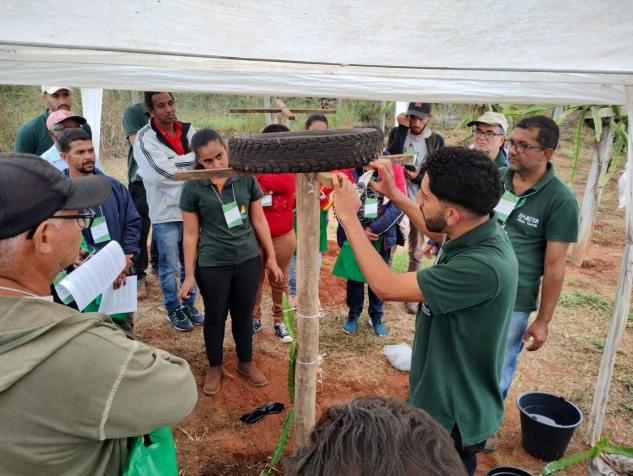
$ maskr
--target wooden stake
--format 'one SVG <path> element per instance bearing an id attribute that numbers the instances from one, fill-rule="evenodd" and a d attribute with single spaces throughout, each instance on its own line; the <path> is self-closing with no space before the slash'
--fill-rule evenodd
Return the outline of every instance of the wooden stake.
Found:
<path id="1" fill-rule="evenodd" d="M 578 241 L 573 247 L 571 251 L 571 262 L 577 266 L 581 266 L 584 259 L 591 240 L 591 236 L 601 198 L 603 187 L 601 183 L 606 174 L 613 144 L 615 132 L 609 125 L 604 125 L 599 142 L 595 143 L 591 167 L 588 176 L 580 212 L 579 234 Z"/>
<path id="2" fill-rule="evenodd" d="M 267 106 L 261 108 L 230 108 L 228 113 L 277 113 L 282 112 L 282 108 L 271 108 Z M 337 109 L 324 109 L 302 108 L 294 108 L 291 110 L 291 114 L 335 114 Z"/>
<path id="3" fill-rule="evenodd" d="M 319 204 L 320 188 L 315 173 L 297 173 L 296 178 L 297 244 L 297 327 L 296 331 L 297 351 L 295 382 L 295 449 L 305 446 L 309 443 L 309 434 L 315 422 L 316 398 L 316 379 L 318 367 L 319 329 L 319 284 L 318 280 L 320 223 L 319 214 Z"/>
<path id="4" fill-rule="evenodd" d="M 256 175 L 256 173 L 239 171 L 229 167 L 229 168 L 208 169 L 190 170 L 177 171 L 173 173 L 174 180 L 178 181 L 207 179 L 249 175 Z"/>
<path id="5" fill-rule="evenodd" d="M 631 292 L 633 285 L 633 86 L 625 86 L 627 101 L 629 134 L 628 139 L 628 157 L 627 161 L 628 179 L 628 186 L 626 202 L 625 245 L 616 294 L 615 304 L 610 324 L 609 331 L 602 357 L 601 365 L 594 396 L 589 426 L 589 441 L 593 446 L 600 438 L 606 412 L 609 392 L 619 343 L 626 326 L 629 312 Z"/>

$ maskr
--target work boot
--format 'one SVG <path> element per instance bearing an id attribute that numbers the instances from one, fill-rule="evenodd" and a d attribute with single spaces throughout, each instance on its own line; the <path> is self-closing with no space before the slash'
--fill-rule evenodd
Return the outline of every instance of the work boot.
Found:
<path id="1" fill-rule="evenodd" d="M 207 371 L 203 387 L 203 391 L 205 395 L 211 396 L 216 394 L 220 391 L 221 387 L 221 380 L 223 369 L 222 365 L 217 366 L 210 366 Z"/>
<path id="2" fill-rule="evenodd" d="M 143 278 L 138 278 L 137 283 L 137 298 L 139 299 L 143 299 L 148 296 L 147 295 L 148 293 L 146 284 L 146 280 L 143 276 Z"/>
<path id="3" fill-rule="evenodd" d="M 248 383 L 256 387 L 262 387 L 268 384 L 268 380 L 263 374 L 263 373 L 256 368 L 252 362 L 238 362 L 237 369 L 236 369 L 239 374 L 246 378 Z"/>
<path id="4" fill-rule="evenodd" d="M 418 302 L 406 302 L 405 305 L 405 309 L 407 313 L 412 314 L 416 314 L 419 304 Z"/>

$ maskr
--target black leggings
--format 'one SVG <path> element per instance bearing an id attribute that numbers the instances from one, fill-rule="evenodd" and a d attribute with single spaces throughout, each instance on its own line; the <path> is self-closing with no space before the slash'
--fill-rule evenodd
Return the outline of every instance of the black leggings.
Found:
<path id="1" fill-rule="evenodd" d="M 222 364 L 223 356 L 223 344 L 226 318 L 230 310 L 232 323 L 231 328 L 236 347 L 238 360 L 245 363 L 252 362 L 252 341 L 253 335 L 252 314 L 255 303 L 261 269 L 260 256 L 255 257 L 238 265 L 215 266 L 211 267 L 197 266 L 195 271 L 197 284 L 205 305 L 204 337 L 207 355 L 210 366 L 218 366 Z"/>

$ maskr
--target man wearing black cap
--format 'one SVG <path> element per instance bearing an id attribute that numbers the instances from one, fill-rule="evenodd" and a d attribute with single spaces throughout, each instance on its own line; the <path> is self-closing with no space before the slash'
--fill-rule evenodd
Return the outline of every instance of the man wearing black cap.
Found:
<path id="1" fill-rule="evenodd" d="M 81 240 L 81 230 L 90 226 L 94 214 L 88 208 L 105 201 L 111 193 L 110 183 L 102 176 L 67 178 L 50 164 L 38 157 L 24 154 L 0 154 L 0 419 L 3 423 L 3 441 L 0 447 L 3 474 L 90 474 L 121 475 L 128 456 L 128 439 L 177 422 L 191 410 L 197 398 L 195 382 L 188 366 L 184 360 L 125 337 L 105 315 L 96 313 L 82 314 L 71 308 L 51 302 L 50 285 L 56 275 L 75 260 Z"/>
<path id="2" fill-rule="evenodd" d="M 414 155 L 413 163 L 405 166 L 404 172 L 406 179 L 407 193 L 409 198 L 414 200 L 417 192 L 419 191 L 423 176 L 420 172 L 428 156 L 444 146 L 444 139 L 440 135 L 435 133 L 427 126 L 432 117 L 432 104 L 420 102 L 410 102 L 406 114 L 397 115 L 398 125 L 390 139 L 391 144 L 387 150 L 390 154 L 410 153 Z M 409 272 L 416 272 L 419 268 L 424 248 L 424 236 L 411 224 L 408 236 Z M 408 313 L 415 314 L 419 303 L 415 302 L 406 302 L 405 307 Z"/>

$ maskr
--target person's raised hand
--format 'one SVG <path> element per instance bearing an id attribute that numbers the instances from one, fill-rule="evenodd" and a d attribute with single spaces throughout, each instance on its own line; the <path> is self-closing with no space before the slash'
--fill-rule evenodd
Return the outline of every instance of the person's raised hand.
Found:
<path id="1" fill-rule="evenodd" d="M 402 126 L 409 127 L 410 123 L 409 118 L 406 113 L 402 112 L 403 113 L 398 114 L 396 118 L 397 122 L 398 125 Z"/>
<path id="2" fill-rule="evenodd" d="M 381 158 L 369 163 L 368 167 L 378 171 L 381 181 L 370 180 L 369 186 L 378 193 L 392 200 L 399 191 L 395 183 L 395 178 L 393 170 L 393 163 L 388 158 Z"/>
<path id="3" fill-rule="evenodd" d="M 333 187 L 334 206 L 336 215 L 341 222 L 344 222 L 348 220 L 355 219 L 360 208 L 361 202 L 355 186 L 349 181 L 348 177 L 340 173 L 335 173 L 332 175 Z"/>

